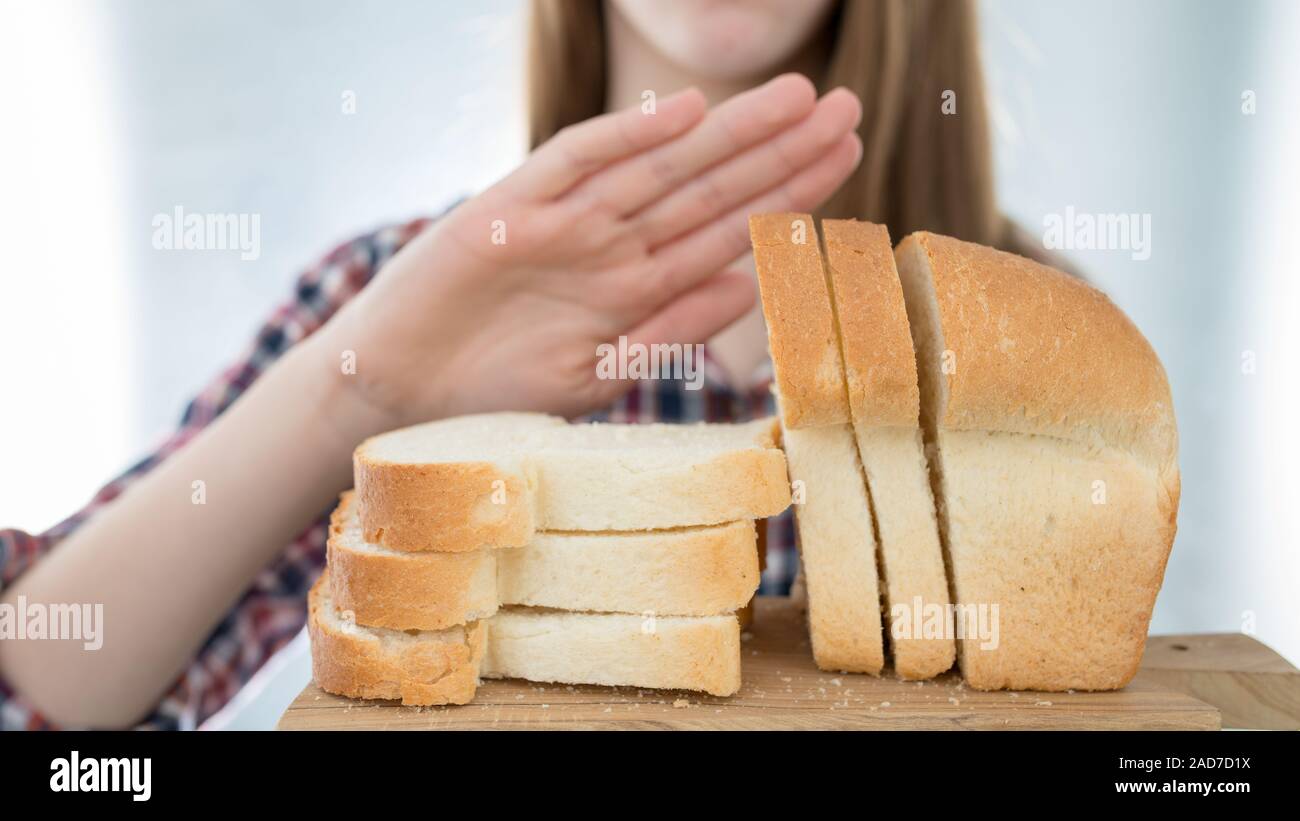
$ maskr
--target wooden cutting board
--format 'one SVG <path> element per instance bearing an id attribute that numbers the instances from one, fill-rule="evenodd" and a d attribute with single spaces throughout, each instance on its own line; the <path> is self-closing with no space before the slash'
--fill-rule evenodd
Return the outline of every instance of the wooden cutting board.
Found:
<path id="1" fill-rule="evenodd" d="M 352 700 L 328 694 L 310 683 L 284 713 L 277 727 L 284 730 L 585 729 L 1219 729 L 1221 709 L 1177 689 L 1177 676 L 1190 677 L 1210 689 L 1225 677 L 1244 687 L 1237 673 L 1264 666 L 1276 680 L 1270 690 L 1284 722 L 1300 676 L 1282 660 L 1265 661 L 1272 651 L 1247 637 L 1152 637 L 1138 677 L 1123 691 L 1099 693 L 978 692 L 964 686 L 955 673 L 929 682 L 904 682 L 894 678 L 821 672 L 813 665 L 801 605 L 783 597 L 757 600 L 755 622 L 742 645 L 744 677 L 740 693 L 725 699 L 695 693 L 508 681 L 484 681 L 471 705 L 442 707 L 404 707 L 394 702 Z M 1280 683 L 1285 667 L 1291 669 L 1289 683 Z"/>

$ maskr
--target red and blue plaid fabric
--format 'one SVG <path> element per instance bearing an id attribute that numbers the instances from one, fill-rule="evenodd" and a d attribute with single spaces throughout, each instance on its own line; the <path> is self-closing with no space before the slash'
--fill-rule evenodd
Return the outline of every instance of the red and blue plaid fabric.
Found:
<path id="1" fill-rule="evenodd" d="M 156 450 L 101 489 L 85 507 L 43 534 L 33 535 L 15 530 L 0 530 L 0 590 L 10 584 L 135 481 L 189 442 L 226 409 L 290 347 L 313 333 L 362 288 L 399 249 L 430 223 L 424 219 L 374 232 L 340 246 L 298 279 L 292 298 L 276 310 L 260 330 L 246 354 L 187 405 L 178 428 Z M 258 574 L 240 600 L 207 638 L 190 664 L 142 724 L 141 729 L 195 729 L 224 706 L 276 652 L 285 646 L 306 624 L 306 593 L 325 565 L 328 509 Z M 737 422 L 773 413 L 770 380 L 739 392 L 728 387 L 706 350 L 704 384 L 700 390 L 686 390 L 680 380 L 643 381 L 611 407 L 588 418 L 615 422 L 678 421 Z M 767 567 L 760 592 L 787 594 L 797 565 L 792 522 L 788 513 L 769 521 Z M 54 729 L 31 705 L 0 679 L 0 729 Z"/>

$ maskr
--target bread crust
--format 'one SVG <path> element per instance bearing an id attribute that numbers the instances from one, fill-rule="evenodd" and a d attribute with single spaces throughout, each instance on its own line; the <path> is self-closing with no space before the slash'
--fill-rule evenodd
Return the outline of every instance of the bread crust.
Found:
<path id="1" fill-rule="evenodd" d="M 811 215 L 797 213 L 757 214 L 750 217 L 750 233 L 776 383 L 781 393 L 781 419 L 786 428 L 793 429 L 849 423 L 850 415 L 844 384 L 844 369 L 827 280 L 819 249 L 816 229 Z M 804 243 L 794 242 L 795 221 L 803 221 Z"/>
<path id="2" fill-rule="evenodd" d="M 888 231 L 884 226 L 851 220 L 824 220 L 821 224 L 837 317 L 848 395 L 855 425 L 919 427 L 919 395 L 915 356 L 900 282 L 897 274 Z"/>
<path id="3" fill-rule="evenodd" d="M 1019 256 L 927 232 L 918 232 L 904 239 L 897 250 L 900 256 L 918 244 L 930 261 L 945 347 L 955 355 L 955 372 L 943 374 L 946 390 L 937 425 L 950 430 L 989 430 L 1058 437 L 1126 451 L 1162 472 L 1177 462 L 1177 432 L 1170 389 L 1163 366 L 1143 334 L 1104 294 L 1072 276 Z"/>
<path id="4" fill-rule="evenodd" d="M 479 670 L 485 648 L 486 630 L 483 622 L 451 630 L 446 635 L 430 634 L 427 641 L 386 642 L 365 628 L 346 630 L 326 613 L 333 605 L 328 596 L 329 583 L 327 570 L 311 589 L 308 599 L 308 627 L 311 644 L 313 677 L 322 690 L 347 697 L 374 699 L 400 699 L 404 705 L 466 704 L 476 693 Z"/>
<path id="5" fill-rule="evenodd" d="M 473 462 L 416 464 L 388 462 L 368 456 L 365 442 L 354 453 L 354 479 L 365 540 L 400 551 L 467 552 L 489 547 L 515 547 L 527 544 L 535 528 L 532 504 L 532 484 L 526 475 L 507 472 L 488 462 Z"/>

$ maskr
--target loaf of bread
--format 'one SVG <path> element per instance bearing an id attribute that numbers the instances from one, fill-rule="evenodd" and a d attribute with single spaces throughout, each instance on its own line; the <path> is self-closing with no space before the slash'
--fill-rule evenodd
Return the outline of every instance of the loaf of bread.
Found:
<path id="1" fill-rule="evenodd" d="M 1167 378 L 1151 347 L 1127 318 L 1099 292 L 1063 273 L 1009 254 L 927 233 L 912 235 L 893 252 L 881 226 L 834 220 L 823 222 L 824 260 L 820 259 L 813 222 L 807 214 L 768 214 L 750 219 L 795 502 L 814 657 L 824 670 L 879 670 L 881 620 L 875 610 L 881 591 L 889 611 L 886 648 L 898 676 L 932 678 L 958 660 L 962 674 L 974 687 L 1052 690 L 1118 688 L 1130 681 L 1140 661 L 1152 608 L 1173 540 L 1179 492 L 1176 429 Z"/>
<path id="2" fill-rule="evenodd" d="M 896 253 L 918 359 L 922 410 L 959 617 L 971 626 L 997 609 L 997 637 L 971 636 L 958 642 L 961 673 L 974 687 L 1053 690 L 1119 688 L 1131 680 L 1141 659 L 1150 617 L 1174 536 L 1179 493 L 1176 427 L 1168 382 L 1158 358 L 1136 327 L 1102 293 L 1058 271 L 1010 254 L 932 234 L 918 233 L 903 240 Z"/>

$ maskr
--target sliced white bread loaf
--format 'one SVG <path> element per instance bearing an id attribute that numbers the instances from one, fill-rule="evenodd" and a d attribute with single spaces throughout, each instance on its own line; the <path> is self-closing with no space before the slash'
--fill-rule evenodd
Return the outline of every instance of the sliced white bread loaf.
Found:
<path id="1" fill-rule="evenodd" d="M 327 570 L 309 594 L 309 630 L 314 680 L 325 691 L 354 698 L 397 699 L 408 705 L 464 704 L 473 699 L 479 677 L 526 678 L 536 681 L 697 690 L 721 696 L 732 695 L 740 685 L 740 627 L 734 615 L 699 617 L 664 617 L 579 613 L 506 607 L 490 619 L 438 631 L 395 630 L 359 626 L 339 610 L 331 597 Z"/>
<path id="2" fill-rule="evenodd" d="M 809 604 L 808 618 L 815 662 L 823 669 L 879 674 L 884 661 L 875 536 L 871 507 L 853 433 L 831 297 L 812 216 L 805 214 L 766 214 L 750 217 L 750 231 L 779 400 L 782 435 L 796 500 L 796 524 Z"/>
<path id="3" fill-rule="evenodd" d="M 907 237 L 896 250 L 919 367 L 923 421 L 935 479 L 959 619 L 974 627 L 980 606 L 997 607 L 996 637 L 964 637 L 958 647 L 962 674 L 974 687 L 1051 690 L 1119 688 L 1131 680 L 1141 659 L 1150 616 L 1173 539 L 1179 492 L 1176 428 L 1168 384 L 1161 363 L 1139 331 L 1105 296 L 1067 275 L 1013 255 L 925 232 Z"/>
<path id="4" fill-rule="evenodd" d="M 521 605 L 583 611 L 668 615 L 726 615 L 746 606 L 760 583 L 755 524 L 749 521 L 650 532 L 566 533 L 537 532 L 527 547 L 454 553 L 395 551 L 363 540 L 354 494 L 345 492 L 331 519 L 328 551 L 332 596 L 339 610 L 351 611 L 357 624 L 395 629 L 438 630 L 492 616 L 503 605 Z"/>
<path id="5" fill-rule="evenodd" d="M 776 420 L 766 419 L 742 425 L 589 424 L 575 425 L 542 414 L 486 414 L 424 424 L 372 437 L 354 453 L 354 474 L 364 540 L 396 550 L 462 552 L 489 547 L 518 547 L 527 544 L 537 531 L 640 531 L 758 519 L 781 512 L 790 502 L 783 453 L 776 447 Z"/>
<path id="6" fill-rule="evenodd" d="M 865 471 L 879 540 L 880 574 L 887 611 L 887 637 L 895 671 L 904 679 L 926 679 L 948 670 L 955 660 L 955 645 L 943 622 L 948 616 L 949 592 L 920 427 L 916 364 L 905 305 L 887 229 L 881 225 L 843 220 L 824 220 L 821 226 L 858 453 Z M 934 628 L 932 632 L 917 629 L 918 624 Z"/>

